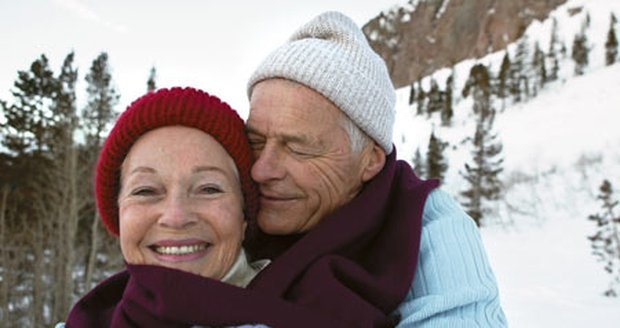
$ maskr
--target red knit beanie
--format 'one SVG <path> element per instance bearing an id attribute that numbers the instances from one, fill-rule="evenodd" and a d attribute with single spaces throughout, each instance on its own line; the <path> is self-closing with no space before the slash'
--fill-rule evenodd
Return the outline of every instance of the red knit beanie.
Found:
<path id="1" fill-rule="evenodd" d="M 96 168 L 95 179 L 95 189 L 97 208 L 104 224 L 110 233 L 119 236 L 119 218 L 118 197 L 120 190 L 120 178 L 121 166 L 132 145 L 145 133 L 161 127 L 179 125 L 195 128 L 205 132 L 219 142 L 233 159 L 239 172 L 245 207 L 245 215 L 247 220 L 255 218 L 258 206 L 257 188 L 249 176 L 253 158 L 245 133 L 244 123 L 237 113 L 227 104 L 203 91 L 192 88 L 180 88 L 176 87 L 149 93 L 137 99 L 121 114 L 102 147 Z"/>

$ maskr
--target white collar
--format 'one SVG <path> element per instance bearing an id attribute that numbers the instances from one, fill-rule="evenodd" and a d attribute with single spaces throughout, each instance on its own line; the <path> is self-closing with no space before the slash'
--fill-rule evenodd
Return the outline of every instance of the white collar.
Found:
<path id="1" fill-rule="evenodd" d="M 245 288 L 256 275 L 263 269 L 272 262 L 268 259 L 260 260 L 250 263 L 248 262 L 246 254 L 243 248 L 242 248 L 235 262 L 229 270 L 221 280 L 223 282 L 243 288 Z"/>

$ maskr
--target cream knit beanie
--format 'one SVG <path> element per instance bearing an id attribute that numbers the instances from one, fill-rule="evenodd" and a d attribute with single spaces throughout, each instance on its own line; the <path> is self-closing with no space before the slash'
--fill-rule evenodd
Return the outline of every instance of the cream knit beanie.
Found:
<path id="1" fill-rule="evenodd" d="M 253 88 L 258 82 L 272 78 L 285 78 L 302 84 L 318 92 L 331 101 L 339 108 L 360 128 L 379 144 L 389 155 L 392 151 L 392 137 L 395 115 L 395 93 L 384 60 L 372 50 L 360 28 L 348 17 L 338 12 L 326 12 L 316 17 L 296 31 L 285 44 L 276 49 L 260 64 L 248 82 L 248 96 L 251 97 Z"/>

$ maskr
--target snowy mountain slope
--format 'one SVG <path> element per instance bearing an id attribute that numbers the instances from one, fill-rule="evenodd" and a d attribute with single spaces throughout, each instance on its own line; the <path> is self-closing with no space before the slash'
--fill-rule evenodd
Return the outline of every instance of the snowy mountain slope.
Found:
<path id="1" fill-rule="evenodd" d="M 602 293 L 607 287 L 610 277 L 591 254 L 589 242 L 586 237 L 594 233 L 595 225 L 586 218 L 600 210 L 600 205 L 596 198 L 600 184 L 605 179 L 609 179 L 619 191 L 620 184 L 620 64 L 581 77 L 572 79 L 522 106 L 512 108 L 498 119 L 497 127 L 504 141 L 508 176 L 512 175 L 513 184 L 507 192 L 505 201 L 519 210 L 510 212 L 504 205 L 499 214 L 503 222 L 513 221 L 515 225 L 507 229 L 497 226 L 483 228 L 482 233 L 502 291 L 503 304 L 513 327 L 617 327 L 620 320 L 620 299 L 603 297 Z M 620 193 L 616 192 L 616 197 L 620 200 Z"/>
<path id="2" fill-rule="evenodd" d="M 571 0 L 552 13 L 549 20 L 533 24 L 526 32 L 531 44 L 538 41 L 543 50 L 547 50 L 553 17 L 558 21 L 558 33 L 568 50 L 567 56 L 561 63 L 560 79 L 547 85 L 536 98 L 517 104 L 509 104 L 497 117 L 494 128 L 503 144 L 505 194 L 481 232 L 501 290 L 502 303 L 512 327 L 620 327 L 620 298 L 609 298 L 602 295 L 611 279 L 592 255 L 587 236 L 594 234 L 595 224 L 587 220 L 588 215 L 601 211 L 596 195 L 603 179 L 608 179 L 616 189 L 615 198 L 620 201 L 620 63 L 604 67 L 604 45 L 611 11 L 620 17 L 620 1 Z M 465 140 L 475 133 L 470 99 L 457 98 L 452 128 L 440 127 L 439 116 L 415 116 L 415 106 L 408 105 L 409 87 L 397 91 L 397 117 L 395 139 L 399 158 L 411 161 L 417 148 L 425 155 L 428 139 L 432 130 L 451 146 L 445 151 L 450 166 L 443 187 L 458 199 L 466 186 L 459 173 L 470 158 L 470 143 Z M 589 65 L 584 76 L 574 76 L 570 50 L 573 38 L 585 19 L 587 13 L 591 16 L 587 33 L 591 49 Z M 481 59 L 462 62 L 454 67 L 456 85 L 455 93 L 460 93 L 472 65 L 479 63 L 489 64 L 496 75 L 504 52 L 499 52 Z M 443 86 L 451 70 L 446 69 L 435 73 L 433 77 Z M 583 6 L 582 11 L 571 16 L 568 10 Z M 422 81 L 428 91 L 431 78 Z M 514 53 L 514 43 L 508 50 Z M 615 30 L 620 33 L 620 23 Z"/>

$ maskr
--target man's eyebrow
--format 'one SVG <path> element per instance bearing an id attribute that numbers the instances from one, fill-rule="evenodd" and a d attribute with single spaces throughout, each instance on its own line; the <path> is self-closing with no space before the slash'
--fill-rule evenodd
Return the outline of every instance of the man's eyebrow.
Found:
<path id="1" fill-rule="evenodd" d="M 298 143 L 310 145 L 317 145 L 322 146 L 322 143 L 315 137 L 305 134 L 297 132 L 281 132 L 276 135 L 277 139 L 284 143 Z M 264 133 L 262 133 L 256 129 L 249 125 L 246 125 L 246 133 L 249 135 L 253 135 L 260 136 L 264 137 Z"/>
<path id="2" fill-rule="evenodd" d="M 251 126 L 247 124 L 246 124 L 245 128 L 246 134 L 252 133 L 253 134 L 261 134 L 260 132 L 255 129 Z"/>
<path id="3" fill-rule="evenodd" d="M 283 141 L 287 142 L 300 143 L 309 143 L 311 139 L 305 135 L 298 135 L 288 134 L 284 134 L 280 137 L 282 137 Z"/>
<path id="4" fill-rule="evenodd" d="M 297 134 L 289 133 L 283 132 L 285 133 L 279 133 L 275 136 L 282 142 L 285 143 L 304 143 L 309 144 L 314 143 L 311 141 L 315 138 L 312 138 L 304 134 Z M 259 135 L 262 135 L 259 133 L 250 131 L 250 133 L 255 133 Z"/>

